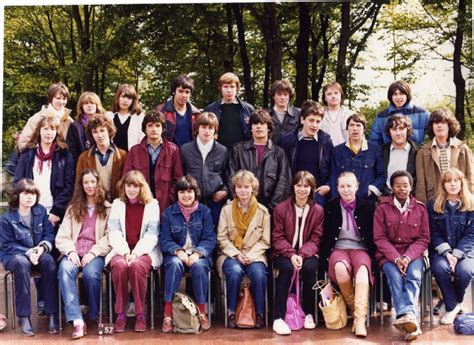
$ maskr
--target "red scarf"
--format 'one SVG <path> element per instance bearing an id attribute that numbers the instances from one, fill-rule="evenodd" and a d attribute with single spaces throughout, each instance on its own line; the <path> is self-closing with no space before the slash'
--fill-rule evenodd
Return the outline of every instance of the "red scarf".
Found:
<path id="1" fill-rule="evenodd" d="M 57 145 L 53 142 L 48 153 L 44 153 L 41 147 L 41 144 L 38 145 L 37 149 L 35 154 L 38 159 L 38 167 L 40 175 L 42 173 L 43 165 L 44 162 L 47 161 L 48 166 L 51 167 L 52 158 L 53 158 L 56 146 Z"/>
<path id="2" fill-rule="evenodd" d="M 183 215 L 186 221 L 187 222 L 188 222 L 191 216 L 197 209 L 199 205 L 199 203 L 196 199 L 196 201 L 194 201 L 193 205 L 189 207 L 186 207 L 181 204 L 182 203 L 178 201 L 178 204 Z"/>

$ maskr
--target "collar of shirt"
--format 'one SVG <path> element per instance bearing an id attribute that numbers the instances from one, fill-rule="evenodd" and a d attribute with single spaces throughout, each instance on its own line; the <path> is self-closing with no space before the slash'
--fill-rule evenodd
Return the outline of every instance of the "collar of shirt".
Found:
<path id="1" fill-rule="evenodd" d="M 275 113 L 280 114 L 284 114 L 288 111 L 289 105 L 287 105 L 287 106 L 283 112 L 279 111 L 276 106 L 275 104 L 273 108 L 273 111 L 274 109 Z"/>
<path id="2" fill-rule="evenodd" d="M 400 212 L 402 214 L 407 210 L 410 204 L 410 197 L 409 199 L 408 197 L 403 206 L 403 208 L 397 198 L 395 196 L 393 197 L 394 203 L 394 204 Z"/>
<path id="3" fill-rule="evenodd" d="M 410 150 L 410 146 L 411 147 L 409 142 L 406 142 L 405 146 L 402 148 L 403 150 L 408 152 Z M 398 148 L 395 148 L 394 144 L 391 144 L 390 147 L 390 151 L 396 150 Z"/>
<path id="4" fill-rule="evenodd" d="M 224 104 L 239 104 L 238 99 L 237 101 L 237 97 L 235 97 L 233 101 L 230 103 L 228 103 L 224 102 L 223 98 L 222 97 L 220 103 L 221 105 Z"/>
<path id="5" fill-rule="evenodd" d="M 433 138 L 433 140 L 431 146 L 431 147 L 435 146 L 433 147 L 438 147 L 438 142 L 437 144 L 436 138 Z M 449 137 L 448 140 L 447 147 L 451 146 L 453 145 L 452 140 L 451 141 Z"/>
<path id="6" fill-rule="evenodd" d="M 305 137 L 302 130 L 301 129 L 298 133 L 298 141 L 300 141 L 304 138 L 310 139 L 308 138 L 310 137 Z M 318 133 L 317 131 L 313 137 L 314 140 L 318 141 Z"/>
<path id="7" fill-rule="evenodd" d="M 206 144 L 202 143 L 202 142 L 198 136 L 196 139 L 196 140 L 198 147 L 201 151 L 204 150 L 202 151 L 210 152 L 212 148 L 214 143 L 214 139 L 212 139 Z"/>
<path id="8" fill-rule="evenodd" d="M 160 149 L 163 144 L 162 145 L 162 141 L 160 141 L 160 144 L 158 146 L 154 147 L 151 143 L 147 142 L 147 150 L 148 150 L 152 149 L 150 150 L 155 151 L 159 149 Z"/>
<path id="9" fill-rule="evenodd" d="M 361 150 L 359 151 L 364 151 L 368 150 L 368 143 L 365 137 L 363 135 L 362 140 Z M 345 146 L 349 148 L 352 152 L 350 144 L 350 139 L 347 139 Z"/>
<path id="10" fill-rule="evenodd" d="M 101 153 L 97 146 L 94 146 L 94 153 L 99 154 L 102 156 L 106 155 L 107 153 L 111 153 L 115 152 L 115 149 L 113 145 L 111 143 L 108 148 L 104 154 Z"/>

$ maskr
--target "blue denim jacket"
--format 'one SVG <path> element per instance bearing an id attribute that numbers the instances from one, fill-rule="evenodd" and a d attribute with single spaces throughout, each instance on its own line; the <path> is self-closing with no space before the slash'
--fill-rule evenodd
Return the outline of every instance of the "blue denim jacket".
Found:
<path id="1" fill-rule="evenodd" d="M 16 255 L 25 255 L 28 250 L 41 244 L 45 244 L 50 252 L 55 235 L 53 226 L 48 219 L 48 215 L 46 209 L 39 204 L 32 207 L 31 211 L 32 215 L 32 224 L 33 234 L 27 226 L 22 222 L 18 211 L 8 211 L 2 216 L 0 222 L 1 226 L 0 237 L 0 259 L 5 267 L 12 257 Z"/>
<path id="2" fill-rule="evenodd" d="M 438 213 L 434 211 L 434 199 L 431 199 L 427 205 L 429 217 L 431 237 L 430 250 L 432 254 L 437 254 L 441 255 L 446 251 L 452 250 L 453 255 L 459 258 L 466 256 L 474 259 L 474 211 L 468 211 L 462 212 L 457 209 L 456 206 L 452 206 L 447 202 L 443 213 Z"/>
<path id="3" fill-rule="evenodd" d="M 165 209 L 160 226 L 159 241 L 161 249 L 164 255 L 174 255 L 177 250 L 182 249 L 186 241 L 186 237 L 188 230 L 196 252 L 198 252 L 212 263 L 212 253 L 215 248 L 217 243 L 216 234 L 213 225 L 212 217 L 209 208 L 200 203 L 197 209 L 191 216 L 189 222 L 186 222 L 178 204 L 178 202 Z"/>
<path id="4" fill-rule="evenodd" d="M 333 198 L 338 197 L 337 184 L 337 178 L 341 173 L 346 171 L 353 172 L 356 176 L 359 182 L 359 187 L 356 195 L 361 198 L 367 199 L 369 185 L 373 185 L 381 192 L 385 184 L 385 180 L 384 167 L 381 146 L 368 141 L 368 150 L 361 150 L 358 154 L 354 155 L 352 151 L 343 143 L 334 148 L 334 154 L 332 159 L 331 178 L 331 194 Z M 370 199 L 373 199 L 374 193 L 372 192 Z"/>

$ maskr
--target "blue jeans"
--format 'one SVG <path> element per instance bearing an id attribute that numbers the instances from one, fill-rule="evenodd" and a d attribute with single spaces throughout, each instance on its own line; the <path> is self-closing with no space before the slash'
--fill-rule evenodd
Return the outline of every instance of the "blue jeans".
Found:
<path id="1" fill-rule="evenodd" d="M 411 262 L 408 267 L 406 272 L 406 276 L 402 276 L 394 262 L 386 262 L 382 267 L 384 273 L 386 274 L 396 312 L 397 317 L 410 313 L 416 316 L 421 283 L 424 267 L 424 263 L 422 257 Z"/>
<path id="2" fill-rule="evenodd" d="M 457 303 L 463 302 L 465 293 L 474 275 L 474 258 L 465 258 L 458 261 L 455 268 L 455 272 L 453 273 L 446 258 L 443 256 L 439 255 L 431 258 L 431 270 L 442 292 L 443 298 L 446 306 L 446 310 L 450 311 L 454 309 Z M 454 277 L 454 281 L 450 278 Z"/>
<path id="3" fill-rule="evenodd" d="M 44 297 L 45 303 L 45 310 L 46 314 L 54 314 L 58 313 L 58 298 L 57 271 L 56 262 L 49 253 L 45 253 L 40 256 L 38 266 L 33 266 L 28 258 L 23 255 L 16 255 L 11 258 L 5 267 L 7 270 L 13 272 L 14 276 L 16 313 L 18 317 L 26 317 L 31 315 L 31 302 L 30 279 L 30 272 L 38 269 L 41 273 L 43 286 L 46 292 Z"/>
<path id="4" fill-rule="evenodd" d="M 176 255 L 167 255 L 164 260 L 165 274 L 164 297 L 164 302 L 173 302 L 174 293 L 178 290 L 184 272 L 187 267 Z M 199 304 L 203 304 L 206 302 L 207 298 L 209 282 L 208 275 L 210 268 L 210 261 L 206 258 L 201 258 L 191 266 L 190 271 L 194 295 L 195 300 Z"/>
<path id="5" fill-rule="evenodd" d="M 78 267 L 75 265 L 65 257 L 61 260 L 58 273 L 59 286 L 64 305 L 66 318 L 67 321 L 80 320 L 83 318 L 80 310 L 79 293 L 77 288 L 76 279 L 79 272 L 82 268 L 84 284 L 86 291 L 89 308 L 89 319 L 96 320 L 98 313 L 101 289 L 100 282 L 102 273 L 104 266 L 104 257 L 98 256 L 93 259 L 90 263 L 83 268 Z"/>
<path id="6" fill-rule="evenodd" d="M 250 288 L 255 304 L 256 313 L 260 315 L 264 315 L 265 301 L 265 296 L 267 285 L 267 268 L 262 262 L 255 262 L 245 266 L 240 263 L 237 259 L 226 258 L 223 264 L 223 268 L 222 269 L 225 276 L 227 291 L 227 307 L 230 312 L 235 312 L 237 304 L 238 295 L 240 291 L 240 286 L 244 275 L 247 275 L 251 281 Z"/>

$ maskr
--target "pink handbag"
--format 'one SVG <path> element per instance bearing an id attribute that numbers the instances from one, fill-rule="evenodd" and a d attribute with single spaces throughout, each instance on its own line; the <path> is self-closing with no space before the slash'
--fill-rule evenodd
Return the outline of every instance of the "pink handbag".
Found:
<path id="1" fill-rule="evenodd" d="M 286 308 L 285 321 L 291 330 L 299 330 L 303 328 L 304 324 L 305 315 L 300 304 L 300 291 L 299 274 L 299 270 L 295 270 L 291 279 L 288 298 L 287 297 Z M 290 292 L 296 279 L 296 294 Z"/>

